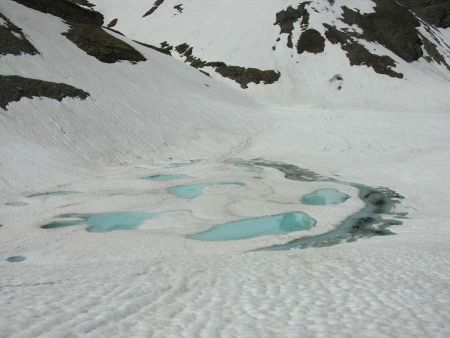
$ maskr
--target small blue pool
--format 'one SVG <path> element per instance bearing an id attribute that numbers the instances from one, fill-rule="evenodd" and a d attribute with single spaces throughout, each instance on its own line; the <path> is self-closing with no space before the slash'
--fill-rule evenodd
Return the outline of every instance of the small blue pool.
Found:
<path id="1" fill-rule="evenodd" d="M 228 185 L 245 186 L 245 183 L 238 181 L 222 181 L 224 182 L 219 182 L 199 183 L 195 184 L 183 185 L 172 187 L 168 189 L 169 193 L 173 194 L 179 198 L 186 199 L 193 199 L 198 197 L 203 194 L 203 190 L 207 187 L 218 185 Z"/>
<path id="2" fill-rule="evenodd" d="M 134 230 L 146 220 L 153 218 L 154 216 L 153 214 L 145 212 L 115 212 L 117 213 L 97 214 L 82 216 L 80 217 L 88 223 L 87 231 L 92 232 L 107 232 L 117 230 Z"/>
<path id="3" fill-rule="evenodd" d="M 238 240 L 269 235 L 275 235 L 286 234 L 290 232 L 306 230 L 310 229 L 316 224 L 315 220 L 306 214 L 299 212 L 291 212 L 277 215 L 251 219 L 222 224 L 202 232 L 187 236 L 191 239 L 207 241 L 217 241 Z"/>
<path id="4" fill-rule="evenodd" d="M 309 194 L 303 196 L 301 200 L 304 204 L 313 205 L 330 205 L 342 203 L 351 197 L 349 195 L 338 191 L 334 189 L 321 189 Z"/>

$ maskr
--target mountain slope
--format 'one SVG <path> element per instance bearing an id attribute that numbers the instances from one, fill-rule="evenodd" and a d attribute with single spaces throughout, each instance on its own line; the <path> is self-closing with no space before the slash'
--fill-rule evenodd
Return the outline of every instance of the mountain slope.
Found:
<path id="1" fill-rule="evenodd" d="M 222 62 L 229 65 L 276 71 L 281 73 L 279 80 L 270 85 L 264 86 L 252 84 L 246 92 L 260 100 L 268 103 L 288 105 L 303 103 L 326 107 L 342 107 L 388 109 L 418 111 L 449 111 L 446 94 L 450 88 L 450 51 L 447 31 L 424 21 L 393 0 L 334 1 L 318 0 L 304 2 L 284 1 L 252 1 L 238 2 L 220 0 L 212 2 L 205 0 L 187 1 L 161 0 L 151 14 L 145 15 L 149 7 L 148 1 L 138 1 L 125 5 L 119 1 L 96 0 L 91 2 L 106 16 L 106 21 L 118 19 L 114 27 L 131 38 L 158 46 L 167 44 L 173 47 L 185 44 L 192 48 L 187 56 L 173 48 L 173 55 L 192 64 L 192 55 L 206 62 Z M 236 87 L 233 82 L 216 73 L 213 67 L 204 66 L 200 69 Z"/>
<path id="2" fill-rule="evenodd" d="M 0 337 L 44 337 L 253 337 L 257 338 L 340 337 L 450 337 L 450 226 L 450 176 L 450 132 L 448 61 L 449 30 L 436 14 L 423 12 L 423 4 L 441 4 L 440 0 L 400 2 L 420 5 L 416 17 L 392 0 L 339 0 L 300 2 L 281 0 L 187 0 L 179 2 L 164 0 L 0 0 Z M 201 232 L 230 227 L 234 240 L 201 241 L 194 238 Z M 329 205 L 308 204 L 305 197 L 324 203 Z M 340 200 L 327 201 L 330 191 Z"/>
<path id="3" fill-rule="evenodd" d="M 9 102 L 0 115 L 2 166 L 1 184 L 3 193 L 25 189 L 32 190 L 52 180 L 55 185 L 70 176 L 67 167 L 73 173 L 97 164 L 108 164 L 131 160 L 185 157 L 184 150 L 196 148 L 196 156 L 201 157 L 216 147 L 212 142 L 226 142 L 232 148 L 241 142 L 242 135 L 258 129 L 257 123 L 241 123 L 255 118 L 254 109 L 256 105 L 235 90 L 228 88 L 170 58 L 110 31 L 108 39 L 124 41 L 147 60 L 136 63 L 118 60 L 114 63 L 105 63 L 80 48 L 65 35 L 69 27 L 61 18 L 35 10 L 12 1 L 2 0 L 0 4 L 0 12 L 23 31 L 27 39 L 40 54 L 5 55 L 0 58 L 0 73 L 4 75 L 17 75 L 26 78 L 70 85 L 88 94 L 83 100 L 65 99 L 60 103 L 49 98 L 43 98 L 39 100 L 22 98 L 20 102 Z M 11 92 L 12 100 L 18 100 L 22 96 L 38 95 L 43 90 L 30 88 L 31 92 L 27 94 L 28 87 L 16 81 L 14 91 L 2 91 L 2 99 L 7 99 L 7 93 Z M 111 57 L 111 52 L 94 51 L 93 54 Z M 212 133 L 215 137 L 205 142 L 203 138 Z M 11 90 L 11 82 L 1 81 Z"/>

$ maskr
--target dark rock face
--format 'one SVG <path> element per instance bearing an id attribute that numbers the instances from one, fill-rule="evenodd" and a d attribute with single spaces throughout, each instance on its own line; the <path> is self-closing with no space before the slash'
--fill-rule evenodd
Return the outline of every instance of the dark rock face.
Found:
<path id="1" fill-rule="evenodd" d="M 248 83 L 254 83 L 258 84 L 262 82 L 265 84 L 271 84 L 277 81 L 280 77 L 280 73 L 273 70 L 261 70 L 254 68 L 246 68 L 244 67 L 227 65 L 226 63 L 218 61 L 210 62 L 204 61 L 192 55 L 193 48 L 186 44 L 183 44 L 176 47 L 176 50 L 184 51 L 184 56 L 187 56 L 186 60 L 192 67 L 197 68 L 210 67 L 215 68 L 215 71 L 224 77 L 232 79 L 239 84 L 243 89 L 248 88 Z"/>
<path id="2" fill-rule="evenodd" d="M 151 8 L 142 16 L 144 17 L 148 16 L 155 12 L 164 1 L 165 0 L 156 0 L 152 8 Z"/>
<path id="3" fill-rule="evenodd" d="M 272 84 L 278 80 L 280 76 L 280 73 L 273 70 L 261 70 L 254 68 L 248 68 L 237 66 L 227 65 L 226 63 L 219 61 L 208 62 L 193 55 L 193 47 L 186 43 L 175 46 L 175 51 L 181 56 L 185 57 L 185 62 L 190 64 L 192 67 L 197 69 L 205 75 L 210 76 L 210 74 L 200 69 L 207 67 L 213 67 L 217 73 L 224 77 L 229 78 L 238 83 L 243 89 L 248 88 L 248 83 L 257 83 Z M 166 41 L 161 44 L 164 49 L 172 48 Z"/>
<path id="4" fill-rule="evenodd" d="M 394 60 L 388 56 L 380 56 L 372 53 L 363 46 L 354 40 L 352 36 L 348 32 L 340 31 L 335 27 L 324 23 L 326 30 L 325 36 L 331 43 L 335 44 L 339 43 L 349 59 L 351 65 L 365 65 L 374 69 L 375 72 L 398 78 L 402 78 L 403 74 L 395 72 L 392 68 L 396 65 Z"/>
<path id="5" fill-rule="evenodd" d="M 265 84 L 271 84 L 277 81 L 280 77 L 280 73 L 272 70 L 261 70 L 254 68 L 247 68 L 236 66 L 222 66 L 215 69 L 217 73 L 221 74 L 223 76 L 231 79 L 240 84 L 243 89 L 247 88 L 249 83 L 254 83 L 259 84 L 261 81 Z"/>
<path id="6" fill-rule="evenodd" d="M 294 23 L 301 19 L 301 27 L 307 27 L 309 23 L 309 14 L 305 7 L 310 2 L 305 2 L 298 5 L 297 10 L 290 6 L 286 9 L 276 13 L 276 21 L 274 25 L 280 25 L 280 34 L 284 33 L 288 34 L 292 32 L 294 28 Z"/>
<path id="7" fill-rule="evenodd" d="M 344 80 L 341 74 L 335 74 L 328 82 L 330 86 L 331 87 L 337 90 L 341 90 L 343 86 Z"/>
<path id="8" fill-rule="evenodd" d="M 441 43 L 437 39 L 430 41 L 417 30 L 421 22 L 408 9 L 414 10 L 417 6 L 424 10 L 446 7 L 450 7 L 450 1 L 446 0 L 446 4 L 438 0 L 401 0 L 402 5 L 393 0 L 372 0 L 376 5 L 373 12 L 364 14 L 343 6 L 343 15 L 341 20 L 348 25 L 357 25 L 363 33 L 352 32 L 344 29 L 339 30 L 329 25 L 323 24 L 328 28 L 326 36 L 333 43 L 339 43 L 346 52 L 351 64 L 356 65 L 364 64 L 374 69 L 378 73 L 400 78 L 404 76 L 394 71 L 395 63 L 393 59 L 387 56 L 378 56 L 370 52 L 356 40 L 361 39 L 377 43 L 385 47 L 407 62 L 417 61 L 424 56 L 424 48 L 429 55 L 425 58 L 430 61 L 445 65 L 450 71 L 450 67 L 435 45 Z M 439 24 L 445 23 L 446 12 L 444 9 L 440 14 Z M 433 35 L 429 27 L 425 23 L 425 28 Z"/>
<path id="9" fill-rule="evenodd" d="M 344 12 L 342 21 L 350 25 L 357 25 L 363 30 L 362 37 L 366 40 L 376 42 L 384 46 L 406 61 L 409 62 L 415 61 L 424 55 L 421 47 L 422 43 L 416 28 L 420 26 L 419 20 L 405 8 L 392 0 L 373 0 L 376 4 L 375 13 L 362 14 L 352 10 L 344 6 L 343 8 Z"/>
<path id="10" fill-rule="evenodd" d="M 392 68 L 395 67 L 395 61 L 390 57 L 385 55 L 381 56 L 371 53 L 363 46 L 359 44 L 353 44 L 353 47 L 351 47 L 347 54 L 350 60 L 350 65 L 365 65 L 370 67 L 374 69 L 378 73 L 387 75 L 393 77 L 399 78 L 403 78 L 403 74 L 394 71 Z"/>
<path id="11" fill-rule="evenodd" d="M 157 7 L 159 6 L 153 6 L 152 8 L 145 13 L 144 13 L 143 17 L 146 17 L 150 15 L 159 8 Z"/>
<path id="12" fill-rule="evenodd" d="M 72 25 L 68 32 L 64 33 L 63 34 L 80 48 L 90 55 L 105 63 L 114 63 L 121 60 L 129 61 L 134 63 L 147 60 L 139 52 L 123 41 L 114 37 L 106 32 L 100 27 L 83 24 L 78 24 L 76 25 Z"/>
<path id="13" fill-rule="evenodd" d="M 13 55 L 19 55 L 23 53 L 33 55 L 39 54 L 36 48 L 28 41 L 20 28 L 16 26 L 6 17 L 0 13 L 0 21 L 4 22 L 4 25 L 0 24 L 0 55 L 12 54 Z"/>
<path id="14" fill-rule="evenodd" d="M 441 55 L 434 44 L 424 36 L 422 35 L 421 37 L 424 45 L 424 49 L 426 50 L 429 55 L 430 56 L 426 58 L 428 62 L 434 61 L 439 64 L 441 64 L 445 65 L 448 70 L 450 71 L 450 66 L 447 62 L 445 58 Z"/>
<path id="15" fill-rule="evenodd" d="M 430 55 L 425 58 L 430 62 L 434 62 L 445 65 L 450 71 L 450 66 L 437 47 L 439 45 L 444 48 L 449 48 L 436 38 L 429 40 L 418 31 L 421 22 L 412 12 L 430 24 L 440 27 L 450 27 L 450 0 L 371 0 L 375 3 L 374 12 L 362 14 L 359 10 L 354 10 L 342 5 L 343 14 L 340 20 L 348 25 L 359 27 L 358 31 L 350 29 L 338 29 L 335 25 L 323 24 L 327 29 L 326 36 L 328 40 L 334 44 L 340 44 L 350 61 L 350 65 L 365 65 L 374 69 L 377 73 L 403 79 L 403 74 L 395 71 L 396 61 L 387 55 L 377 55 L 368 50 L 360 41 L 364 40 L 382 45 L 407 62 L 417 61 L 424 56 L 424 49 Z M 280 34 L 288 34 L 287 44 L 288 48 L 293 48 L 292 35 L 298 21 L 299 23 L 301 34 L 296 46 L 299 54 L 306 52 L 315 53 L 324 52 L 325 40 L 317 30 L 308 29 L 310 16 L 308 10 L 319 11 L 313 7 L 307 7 L 311 2 L 302 2 L 296 7 L 290 6 L 276 14 L 275 24 L 280 26 Z M 335 0 L 328 0 L 330 6 L 335 6 Z M 433 35 L 429 26 L 425 23 L 425 28 Z M 276 50 L 277 46 L 273 46 L 271 50 Z M 278 36 L 277 42 L 281 40 Z"/>
<path id="16" fill-rule="evenodd" d="M 13 0 L 19 3 L 30 8 L 59 17 L 70 23 L 74 22 L 79 23 L 90 24 L 94 25 L 99 26 L 103 25 L 103 16 L 99 13 L 95 11 L 85 9 L 70 1 L 64 0 Z"/>
<path id="17" fill-rule="evenodd" d="M 280 25 L 280 34 L 288 34 L 288 40 L 287 45 L 289 48 L 293 48 L 292 37 L 292 32 L 294 29 L 294 23 L 301 19 L 300 25 L 302 29 L 306 29 L 309 24 L 309 14 L 305 7 L 305 6 L 311 2 L 302 2 L 295 10 L 291 5 L 287 9 L 276 13 L 276 20 L 274 25 Z"/>
<path id="18" fill-rule="evenodd" d="M 107 26 L 108 28 L 112 28 L 112 27 L 116 26 L 117 22 L 118 24 L 118 19 L 116 18 L 112 20 L 111 20 L 109 24 Z"/>
<path id="19" fill-rule="evenodd" d="M 72 2 L 65 0 L 13 0 L 30 8 L 59 17 L 65 20 L 70 27 L 69 31 L 63 34 L 81 49 L 90 55 L 105 63 L 112 63 L 120 61 L 129 61 L 133 63 L 142 61 L 146 61 L 145 57 L 135 49 L 123 41 L 105 32 L 102 27 L 104 20 L 102 15 L 95 11 L 83 8 Z"/>
<path id="20" fill-rule="evenodd" d="M 172 47 L 169 48 L 165 47 L 167 48 L 162 47 L 158 47 L 148 44 L 136 40 L 132 40 L 135 42 L 141 45 L 146 47 L 157 51 L 164 54 L 171 56 L 171 53 Z"/>
<path id="21" fill-rule="evenodd" d="M 180 54 L 184 54 L 188 50 L 190 46 L 186 43 L 183 43 L 175 47 L 175 50 Z"/>
<path id="22" fill-rule="evenodd" d="M 115 29 L 108 27 L 102 27 L 110 31 L 120 35 L 124 36 L 126 35 L 121 32 Z"/>
<path id="23" fill-rule="evenodd" d="M 320 53 L 324 51 L 325 44 L 325 40 L 322 36 L 317 30 L 313 29 L 307 29 L 301 34 L 297 44 L 297 51 L 300 55 L 304 52 L 314 53 L 315 54 Z"/>
<path id="24" fill-rule="evenodd" d="M 202 68 L 206 66 L 208 66 L 208 62 L 201 60 L 201 59 L 194 56 L 192 54 L 193 49 L 191 47 L 188 51 L 188 55 L 184 54 L 185 57 L 186 55 L 186 59 L 185 62 L 189 63 L 191 66 L 197 69 Z"/>
<path id="25" fill-rule="evenodd" d="M 6 76 L 0 75 L 0 107 L 6 110 L 7 105 L 11 102 L 18 101 L 23 97 L 31 98 L 34 97 L 46 97 L 60 101 L 64 98 L 67 97 L 86 99 L 89 95 L 87 92 L 69 85 L 62 83 L 57 83 L 15 76 Z"/>
<path id="26" fill-rule="evenodd" d="M 450 27 L 450 1 L 446 0 L 398 0 L 398 2 L 402 4 L 413 12 L 423 20 L 429 24 L 442 28 L 446 28 Z"/>
<path id="27" fill-rule="evenodd" d="M 183 11 L 183 7 L 182 6 L 184 5 L 180 4 L 177 4 L 179 5 L 175 5 L 173 8 L 176 10 L 180 13 L 184 12 Z"/>
<path id="28" fill-rule="evenodd" d="M 87 0 L 67 0 L 67 1 L 80 5 L 92 8 L 92 7 L 96 6 L 95 5 L 91 3 Z"/>

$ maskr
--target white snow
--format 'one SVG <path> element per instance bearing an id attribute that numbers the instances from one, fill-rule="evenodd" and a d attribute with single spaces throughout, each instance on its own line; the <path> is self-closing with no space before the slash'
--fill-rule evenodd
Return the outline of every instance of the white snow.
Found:
<path id="1" fill-rule="evenodd" d="M 205 0 L 187 1 L 183 3 L 184 12 L 174 17 L 176 0 L 165 0 L 152 15 L 143 18 L 142 16 L 151 5 L 146 1 L 138 0 L 126 9 L 122 0 L 95 0 L 96 8 L 105 15 L 105 22 L 115 18 L 119 19 L 116 29 L 137 40 L 159 46 L 163 40 L 174 46 L 185 42 L 192 46 L 194 55 L 206 61 L 222 61 L 228 64 L 263 69 L 273 69 L 281 72 L 280 80 L 270 86 L 259 86 L 251 84 L 246 92 L 255 97 L 258 101 L 276 105 L 311 104 L 326 108 L 374 109 L 379 110 L 449 112 L 447 96 L 449 89 L 450 75 L 444 65 L 430 64 L 423 60 L 409 64 L 380 45 L 374 45 L 377 54 L 392 56 L 397 64 L 396 71 L 404 73 L 404 80 L 376 74 L 373 69 L 365 66 L 350 66 L 349 60 L 339 45 L 333 45 L 327 40 L 324 53 L 314 55 L 306 53 L 298 55 L 295 49 L 286 48 L 287 34 L 280 35 L 281 41 L 275 42 L 279 36 L 280 26 L 274 25 L 276 13 L 291 5 L 296 8 L 298 3 L 290 0 L 274 1 L 249 0 L 235 4 L 227 0 Z M 342 25 L 337 19 L 342 13 L 341 6 L 345 5 L 351 8 L 358 8 L 363 13 L 372 12 L 375 5 L 371 0 L 355 1 L 338 1 L 332 6 L 328 0 L 315 0 L 306 6 L 310 14 L 310 28 L 317 29 L 320 33 L 324 31 L 323 23 Z M 341 74 L 345 80 L 341 91 L 327 87 L 327 83 L 336 74 Z M 213 77 L 235 88 L 240 87 L 236 83 L 211 71 Z M 300 24 L 296 22 L 294 26 L 293 39 L 295 45 L 300 33 Z M 450 63 L 450 56 L 444 48 L 439 49 Z M 443 36 L 446 32 L 436 32 L 436 36 Z M 312 8 L 322 9 L 319 14 Z"/>
<path id="2" fill-rule="evenodd" d="M 42 55 L 0 56 L 0 74 L 12 74 L 69 84 L 91 93 L 86 100 L 21 99 L 0 112 L 0 337 L 448 337 L 450 333 L 450 209 L 450 132 L 450 78 L 442 66 L 399 62 L 398 69 L 406 74 L 406 80 L 390 79 L 364 67 L 351 68 L 343 52 L 328 43 L 324 56 L 297 55 L 286 61 L 282 38 L 273 56 L 270 51 L 280 29 L 273 25 L 275 13 L 293 2 L 251 1 L 239 2 L 239 10 L 227 1 L 184 1 L 183 13 L 172 18 L 173 28 L 167 31 L 167 19 L 177 2 L 166 0 L 151 17 L 140 18 L 152 5 L 150 1 L 92 1 L 105 16 L 105 22 L 119 17 L 118 29 L 134 39 L 156 44 L 163 41 L 191 43 L 202 58 L 239 65 L 278 69 L 285 75 L 274 86 L 252 86 L 245 91 L 219 77 L 209 78 L 178 61 L 125 39 L 149 60 L 135 65 L 126 62 L 104 64 L 89 56 L 60 34 L 68 29 L 60 19 L 28 9 L 10 0 L 0 0 L 0 11 L 22 30 Z M 247 251 L 327 231 L 362 207 L 356 189 L 337 183 L 289 181 L 275 168 L 256 173 L 226 162 L 230 158 L 260 158 L 294 164 L 336 179 L 392 188 L 406 197 L 401 209 L 409 214 L 403 225 L 391 227 L 396 236 L 379 236 L 324 248 L 275 252 Z M 319 221 L 312 231 L 226 242 L 191 241 L 183 236 L 229 221 L 289 211 L 304 211 Z M 39 227 L 65 213 L 96 213 L 131 210 L 159 212 L 160 216 L 145 222 L 138 230 L 88 234 L 84 225 L 46 231 Z M 208 188 L 203 196 L 186 202 L 167 193 L 167 187 L 184 183 L 225 180 L 245 181 L 246 187 L 218 186 Z M 300 195 L 330 186 L 353 196 L 340 206 L 306 206 L 299 202 Z M 151 174 L 186 174 L 192 178 L 159 183 L 141 179 Z M 32 193 L 63 190 L 83 193 L 63 196 L 25 197 Z M 327 82 L 335 73 L 344 75 L 343 91 L 337 93 Z M 363 11 L 371 11 L 371 1 L 351 2 Z M 25 262 L 7 263 L 6 257 L 24 255 Z M 201 28 L 192 28 L 192 19 L 204 18 Z M 26 201 L 26 206 L 7 206 L 5 202 Z M 172 164 L 201 158 L 198 162 L 177 166 Z M 259 52 L 266 44 L 270 53 Z"/>
<path id="3" fill-rule="evenodd" d="M 0 18 L 0 26 L 7 27 L 8 25 L 6 21 L 2 18 Z"/>

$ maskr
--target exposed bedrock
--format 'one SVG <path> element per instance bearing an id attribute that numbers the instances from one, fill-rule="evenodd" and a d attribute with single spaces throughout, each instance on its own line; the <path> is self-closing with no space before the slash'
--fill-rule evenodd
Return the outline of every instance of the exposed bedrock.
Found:
<path id="1" fill-rule="evenodd" d="M 12 23 L 7 17 L 0 13 L 0 55 L 12 54 L 13 55 L 27 54 L 34 55 L 39 54 L 38 50 L 29 42 L 24 34 L 21 29 Z"/>
<path id="2" fill-rule="evenodd" d="M 309 14 L 305 6 L 311 2 L 303 2 L 298 5 L 296 9 L 291 6 L 287 7 L 286 9 L 276 13 L 276 20 L 274 25 L 279 25 L 280 29 L 280 34 L 288 34 L 288 40 L 287 45 L 289 48 L 293 48 L 292 35 L 294 28 L 294 24 L 300 20 L 300 27 L 305 30 L 309 24 Z"/>
<path id="3" fill-rule="evenodd" d="M 239 66 L 229 65 L 223 62 L 219 61 L 207 62 L 193 55 L 193 47 L 186 43 L 183 43 L 175 47 L 175 51 L 182 56 L 185 57 L 185 62 L 189 63 L 193 68 L 200 69 L 206 67 L 213 67 L 217 73 L 224 77 L 229 78 L 238 83 L 243 89 L 248 88 L 249 83 L 254 83 L 258 84 L 262 82 L 264 84 L 271 84 L 277 81 L 280 77 L 280 73 L 273 70 L 262 70 L 255 68 L 248 68 Z M 202 71 L 206 75 L 210 75 L 207 73 Z"/>
<path id="4" fill-rule="evenodd" d="M 398 0 L 398 2 L 402 4 L 413 12 L 418 16 L 429 24 L 442 28 L 446 28 L 450 27 L 450 0 Z"/>
<path id="5" fill-rule="evenodd" d="M 66 37 L 81 49 L 90 55 L 105 63 L 112 63 L 120 61 L 129 61 L 133 63 L 147 60 L 142 54 L 125 42 L 109 34 L 102 29 L 104 19 L 102 15 L 96 11 L 87 9 L 67 0 L 61 0 L 57 1 L 51 0 L 13 0 L 19 3 L 30 8 L 59 17 L 65 20 L 70 27 L 68 32 L 63 33 Z"/>
<path id="6" fill-rule="evenodd" d="M 315 54 L 320 53 L 324 51 L 325 44 L 325 40 L 322 36 L 317 30 L 313 29 L 307 29 L 301 34 L 297 44 L 297 51 L 300 55 L 304 52 L 314 53 Z"/>
<path id="7" fill-rule="evenodd" d="M 403 74 L 397 72 L 393 70 L 396 64 L 394 60 L 388 56 L 384 55 L 382 56 L 371 53 L 369 50 L 359 43 L 347 32 L 339 30 L 335 27 L 327 24 L 323 24 L 326 29 L 325 36 L 332 44 L 340 44 L 342 49 L 345 51 L 351 65 L 364 65 L 373 69 L 377 73 L 399 78 L 403 78 Z"/>
<path id="8" fill-rule="evenodd" d="M 0 108 L 7 110 L 6 109 L 7 105 L 12 102 L 17 101 L 24 97 L 28 98 L 39 97 L 46 97 L 60 101 L 66 97 L 86 99 L 90 94 L 82 90 L 66 84 L 45 81 L 17 76 L 8 76 L 0 75 Z"/>
<path id="9" fill-rule="evenodd" d="M 376 42 L 384 46 L 403 59 L 408 62 L 416 61 L 423 56 L 422 43 L 417 29 L 420 25 L 419 20 L 408 10 L 394 1 L 390 0 L 373 0 L 376 4 L 374 13 L 361 14 L 344 6 L 342 21 L 350 25 L 356 25 L 361 28 L 362 33 L 359 37 L 369 41 Z"/>

